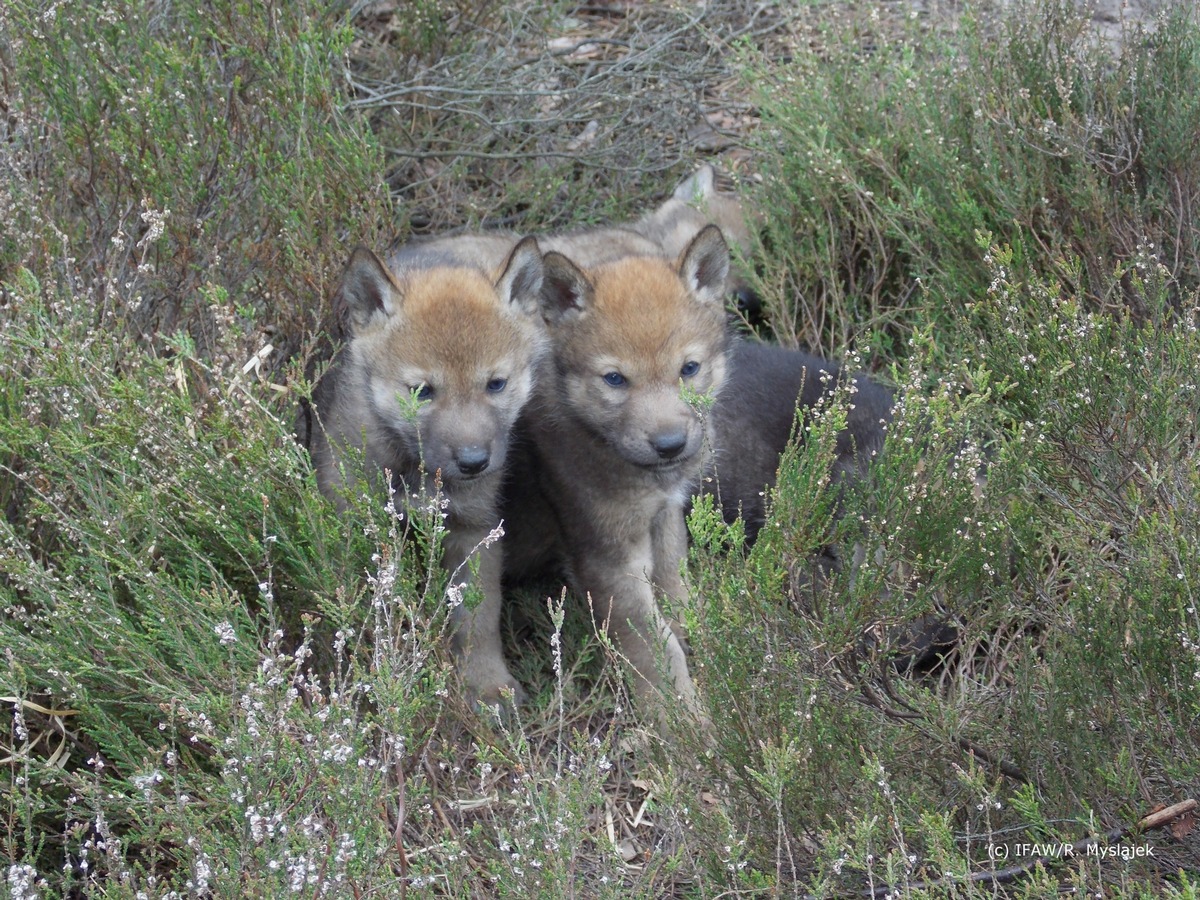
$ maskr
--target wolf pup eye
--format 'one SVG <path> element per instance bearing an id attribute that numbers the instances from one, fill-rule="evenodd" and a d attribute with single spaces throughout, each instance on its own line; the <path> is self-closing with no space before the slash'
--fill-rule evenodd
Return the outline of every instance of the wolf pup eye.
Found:
<path id="1" fill-rule="evenodd" d="M 413 385 L 409 387 L 410 392 L 415 396 L 416 400 L 422 402 L 430 400 L 434 393 L 433 387 L 427 383 L 422 383 L 417 385 Z"/>
<path id="2" fill-rule="evenodd" d="M 682 367 L 680 371 L 680 376 L 685 379 L 690 378 L 697 374 L 701 366 L 700 362 L 694 361 L 687 361 Z"/>
<path id="3" fill-rule="evenodd" d="M 619 372 L 613 371 L 602 376 L 605 383 L 612 387 L 618 387 L 623 386 L 626 382 L 626 378 Z"/>
<path id="4" fill-rule="evenodd" d="M 507 378 L 497 377 L 487 381 L 486 390 L 490 393 L 499 393 L 505 390 L 507 383 Z"/>

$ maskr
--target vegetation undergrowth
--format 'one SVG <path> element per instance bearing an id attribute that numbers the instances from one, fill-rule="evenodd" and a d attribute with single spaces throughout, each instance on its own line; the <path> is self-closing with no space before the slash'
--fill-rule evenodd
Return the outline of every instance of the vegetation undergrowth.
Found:
<path id="1" fill-rule="evenodd" d="M 763 125 L 754 141 L 763 152 L 763 185 L 756 197 L 765 216 L 758 286 L 769 303 L 774 333 L 783 343 L 799 342 L 826 354 L 842 353 L 865 337 L 868 351 L 902 357 L 908 335 L 924 327 L 952 328 L 964 304 L 986 290 L 991 276 L 974 235 L 983 230 L 1014 249 L 1013 265 L 1021 276 L 1057 281 L 1098 309 L 1142 311 L 1127 279 L 1113 279 L 1117 266 L 1149 255 L 1167 268 L 1176 300 L 1200 285 L 1200 228 L 1196 227 L 1200 161 L 1192 151 L 1200 118 L 1200 102 L 1191 88 L 1200 78 L 1200 32 L 1192 6 L 1170 3 L 1155 20 L 1127 28 L 1121 53 L 1097 39 L 1090 19 L 1069 0 L 1031 0 L 998 17 L 982 6 L 966 12 L 955 29 L 928 29 L 915 20 L 905 29 L 886 31 L 876 12 L 835 10 L 821 32 L 822 47 L 782 65 L 747 52 L 748 76 L 762 109 Z"/>
<path id="2" fill-rule="evenodd" d="M 667 740 L 645 730 L 622 685 L 616 654 L 573 598 L 520 597 L 514 668 L 538 699 L 496 718 L 464 708 L 446 640 L 452 592 L 437 562 L 443 520 L 437 497 L 395 511 L 364 488 L 339 512 L 321 496 L 292 425 L 310 349 L 335 326 L 327 298 L 351 242 L 383 246 L 393 230 L 470 208 L 472 191 L 495 190 L 479 217 L 515 215 L 530 227 L 633 214 L 629 192 L 598 201 L 603 186 L 671 166 L 680 147 L 615 148 L 622 123 L 655 121 L 641 94 L 664 66 L 654 47 L 709 54 L 673 86 L 707 72 L 718 37 L 665 11 L 636 22 L 637 57 L 535 53 L 538 73 L 614 93 L 607 107 L 566 91 L 567 136 L 551 134 L 555 107 L 541 108 L 507 148 L 488 130 L 529 101 L 492 86 L 468 105 L 408 110 L 409 146 L 390 106 L 365 103 L 393 45 L 404 84 L 495 72 L 521 83 L 479 37 L 575 27 L 554 10 L 425 3 L 395 7 L 391 42 L 322 4 L 251 5 L 210 0 L 0 5 L 0 456 L 0 897 L 365 896 L 529 897 L 1059 896 L 1064 889 L 1116 897 L 1195 897 L 1200 850 L 1186 820 L 1138 834 L 1146 812 L 1200 795 L 1200 616 L 1195 608 L 1200 539 L 1195 103 L 1200 94 L 1200 27 L 1181 4 L 1110 56 L 1058 0 L 965 20 L 959 30 L 873 31 L 853 16 L 824 20 L 785 63 L 744 50 L 765 122 L 756 143 L 765 238 L 754 265 L 778 337 L 841 353 L 887 377 L 898 397 L 889 443 L 866 479 L 835 496 L 827 481 L 834 436 L 854 395 L 843 389 L 810 416 L 785 460 L 768 523 L 752 548 L 701 499 L 692 515 L 690 661 L 714 728 L 706 735 L 681 717 Z M 553 149 L 553 182 L 535 186 L 534 156 Z M 595 115 L 601 137 L 568 148 Z M 578 188 L 588 200 L 564 212 L 556 199 Z M 422 177 L 420 147 L 446 154 Z M 574 170 L 571 153 L 600 155 Z"/>
<path id="3" fill-rule="evenodd" d="M 732 811 L 721 809 L 721 826 L 739 822 L 749 889 L 769 870 L 784 884 L 805 860 L 807 890 L 843 895 L 865 882 L 898 890 L 940 885 L 1007 864 L 1032 863 L 1030 845 L 1053 848 L 1132 825 L 1149 811 L 1194 797 L 1198 773 L 1194 762 L 1200 683 L 1195 575 L 1200 561 L 1200 537 L 1192 513 L 1200 502 L 1194 417 L 1200 410 L 1196 298 L 1177 314 L 1166 270 L 1144 260 L 1128 281 L 1152 319 L 1087 311 L 1087 302 L 1054 283 L 1012 280 L 1013 251 L 991 247 L 992 289 L 970 305 L 955 347 L 915 339 L 885 452 L 864 484 L 843 493 L 844 516 L 830 525 L 825 481 L 843 397 L 815 415 L 802 446 L 785 461 L 769 522 L 745 556 L 719 549 L 741 541 L 706 504 L 693 513 L 695 580 L 702 604 L 692 633 L 720 743 L 710 778 L 726 780 Z M 1084 854 L 1039 888 L 1054 893 L 1068 876 L 1081 890 L 1104 891 L 1190 866 L 1187 846 L 1149 833 L 1113 843 L 1130 859 L 1114 872 Z M 864 562 L 824 578 L 811 562 L 831 533 L 842 547 L 857 547 Z M 960 362 L 930 382 L 929 355 L 957 352 Z M 919 638 L 939 635 L 945 623 L 954 626 L 954 642 L 930 655 Z"/>
<path id="4" fill-rule="evenodd" d="M 0 11 L 0 57 L 6 94 L 3 148 L 0 152 L 0 272 L 7 281 L 22 266 L 40 278 L 52 274 L 91 298 L 94 325 L 107 332 L 124 330 L 160 351 L 180 332 L 187 334 L 204 358 L 215 360 L 233 330 L 248 334 L 238 365 L 273 340 L 275 352 L 264 359 L 272 371 L 320 327 L 330 326 L 315 298 L 327 297 L 344 259 L 348 239 L 384 243 L 390 233 L 390 203 L 379 180 L 380 152 L 364 123 L 344 113 L 344 60 L 354 33 L 323 4 L 299 2 L 268 11 L 222 0 L 164 6 L 142 0 L 112 0 L 80 6 L 19 1 Z"/>

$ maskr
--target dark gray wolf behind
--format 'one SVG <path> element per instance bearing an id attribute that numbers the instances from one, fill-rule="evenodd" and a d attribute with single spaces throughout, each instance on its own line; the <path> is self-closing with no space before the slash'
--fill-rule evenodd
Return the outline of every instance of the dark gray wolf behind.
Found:
<path id="1" fill-rule="evenodd" d="M 781 457 L 795 431 L 798 409 L 802 417 L 847 378 L 838 364 L 804 352 L 741 339 L 733 344 L 726 388 L 713 407 L 715 481 L 706 482 L 706 489 L 716 494 L 727 521 L 742 515 L 748 540 L 753 541 L 764 523 L 766 510 L 765 492 L 774 487 Z M 892 393 L 866 376 L 860 374 L 852 379 L 853 396 L 846 427 L 837 437 L 832 475 L 832 486 L 863 475 L 871 461 L 882 448 L 887 426 L 892 416 Z"/>
<path id="2" fill-rule="evenodd" d="M 716 496 L 726 522 L 742 516 L 748 543 L 756 539 L 766 520 L 768 491 L 775 486 L 780 459 L 795 431 L 798 416 L 801 428 L 811 409 L 840 385 L 849 388 L 847 426 L 837 435 L 829 489 L 836 492 L 863 476 L 882 449 L 893 414 L 892 392 L 862 374 L 850 379 L 838 364 L 798 351 L 742 340 L 733 345 L 727 382 L 713 409 L 714 448 L 713 469 L 704 490 Z M 863 634 L 862 651 L 874 653 L 883 644 L 889 648 L 886 661 L 899 670 L 930 666 L 958 639 L 958 627 L 944 597 L 938 599 L 939 612 L 922 614 L 909 623 L 876 626 Z M 844 571 L 853 579 L 871 551 L 860 542 L 849 548 L 828 546 L 812 560 L 792 569 L 792 590 L 797 595 L 821 587 L 834 571 Z M 905 583 L 909 573 L 905 566 L 892 568 L 892 575 Z M 982 490 L 984 478 L 982 471 L 976 477 L 977 490 Z"/>

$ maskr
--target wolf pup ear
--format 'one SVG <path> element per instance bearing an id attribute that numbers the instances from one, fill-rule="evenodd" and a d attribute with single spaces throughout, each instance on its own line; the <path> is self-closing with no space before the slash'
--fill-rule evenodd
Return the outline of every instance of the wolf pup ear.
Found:
<path id="1" fill-rule="evenodd" d="M 727 283 L 730 270 L 730 253 L 724 237 L 719 227 L 710 224 L 700 231 L 682 254 L 678 266 L 680 276 L 691 293 L 702 303 L 723 304 L 727 291 Z"/>
<path id="2" fill-rule="evenodd" d="M 676 187 L 672 195 L 674 199 L 690 204 L 706 200 L 716 193 L 716 178 L 714 168 L 709 164 L 705 164 Z"/>
<path id="3" fill-rule="evenodd" d="M 539 311 L 544 278 L 542 254 L 535 238 L 530 235 L 521 240 L 512 250 L 503 267 L 503 271 L 496 283 L 496 290 L 502 304 L 512 303 L 525 314 L 534 315 Z"/>
<path id="4" fill-rule="evenodd" d="M 544 272 L 541 304 L 543 319 L 552 326 L 576 319 L 584 313 L 591 304 L 593 295 L 593 287 L 584 274 L 571 260 L 557 252 L 549 252 L 543 258 Z"/>
<path id="5" fill-rule="evenodd" d="M 378 326 L 397 313 L 402 303 L 402 295 L 391 274 L 381 260 L 369 249 L 360 245 L 353 253 L 342 275 L 335 303 L 348 314 L 351 333 L 357 334 Z"/>

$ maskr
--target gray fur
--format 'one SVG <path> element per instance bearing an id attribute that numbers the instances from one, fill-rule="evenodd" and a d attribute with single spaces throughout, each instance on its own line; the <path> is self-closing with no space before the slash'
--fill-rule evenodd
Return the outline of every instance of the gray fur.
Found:
<path id="1" fill-rule="evenodd" d="M 474 697 L 488 703 L 498 703 L 505 688 L 520 696 L 520 687 L 504 665 L 499 638 L 501 545 L 491 538 L 500 521 L 498 499 L 513 424 L 532 390 L 533 375 L 546 344 L 539 317 L 543 264 L 537 242 L 529 237 L 504 251 L 496 265 L 489 265 L 495 246 L 463 245 L 456 254 L 410 246 L 394 251 L 390 267 L 365 248 L 356 249 L 342 278 L 338 299 L 347 312 L 351 336 L 314 390 L 310 447 L 320 489 L 342 509 L 347 502 L 346 489 L 359 481 L 354 470 L 361 461 L 368 488 L 380 496 L 394 495 L 398 509 L 423 485 L 431 496 L 439 489 L 447 502 L 443 563 L 455 585 L 469 579 L 468 561 L 477 555 L 482 602 L 473 613 L 457 606 L 455 642 L 467 688 Z M 430 389 L 427 401 L 414 405 L 417 390 Z M 390 485 L 380 476 L 391 472 Z"/>
<path id="2" fill-rule="evenodd" d="M 802 413 L 811 408 L 844 377 L 840 365 L 804 352 L 742 339 L 733 345 L 728 382 L 713 409 L 715 480 L 706 484 L 706 491 L 716 493 L 727 521 L 742 515 L 750 541 L 755 538 L 765 519 L 765 492 L 774 487 L 780 458 L 792 436 L 798 407 Z M 864 375 L 854 377 L 855 392 L 846 427 L 838 436 L 833 474 L 834 484 L 860 474 L 882 447 L 887 425 L 891 420 L 892 397 L 889 391 Z"/>
<path id="3" fill-rule="evenodd" d="M 697 392 L 718 392 L 724 379 L 727 336 L 720 302 L 729 253 L 717 228 L 702 231 L 674 265 L 660 255 L 581 270 L 559 253 L 546 255 L 546 315 L 552 343 L 551 359 L 539 377 L 537 391 L 517 426 L 521 444 L 510 471 L 504 510 L 510 525 L 509 570 L 515 577 L 554 562 L 564 567 L 576 592 L 590 599 L 596 621 L 609 629 L 635 673 L 634 689 L 641 705 L 662 712 L 660 691 L 668 688 L 698 712 L 682 646 L 656 604 L 656 594 L 681 602 L 687 598 L 680 572 L 688 545 L 683 510 L 699 479 L 712 433 L 681 395 L 680 380 L 690 381 Z M 646 293 L 613 305 L 612 286 L 628 277 L 630 284 L 644 284 Z M 671 297 L 655 296 L 653 285 L 668 281 L 629 277 L 653 269 L 675 280 Z M 624 375 L 625 383 L 614 387 L 604 379 L 611 371 Z M 657 669 L 657 652 L 665 654 L 665 672 Z M 693 362 L 698 364 L 695 375 L 680 379 Z M 655 352 L 639 350 L 633 335 Z"/>
<path id="4" fill-rule="evenodd" d="M 729 379 L 713 410 L 715 445 L 713 468 L 706 479 L 705 492 L 716 494 L 726 521 L 742 516 L 748 542 L 753 542 L 766 520 L 766 494 L 775 484 L 781 456 L 795 432 L 798 411 L 802 424 L 821 397 L 845 382 L 846 375 L 838 364 L 798 351 L 741 340 L 732 349 Z M 864 375 L 856 375 L 846 427 L 837 436 L 831 478 L 833 490 L 861 476 L 882 448 L 892 415 L 893 394 Z M 926 664 L 957 637 L 953 622 L 931 614 L 901 625 L 877 624 L 863 636 L 864 649 L 885 640 L 898 651 L 891 661 L 900 669 Z M 845 557 L 833 546 L 816 557 L 818 580 L 845 565 L 852 579 L 869 554 L 859 543 Z M 806 580 L 794 578 L 794 590 Z"/>

